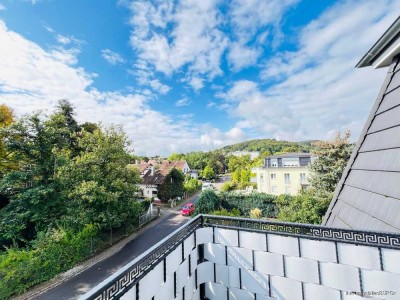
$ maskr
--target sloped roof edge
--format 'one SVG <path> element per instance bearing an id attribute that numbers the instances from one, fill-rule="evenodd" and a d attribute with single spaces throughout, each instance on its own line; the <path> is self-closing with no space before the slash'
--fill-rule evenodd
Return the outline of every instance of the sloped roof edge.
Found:
<path id="1" fill-rule="evenodd" d="M 374 65 L 374 67 L 381 67 L 388 66 L 391 62 L 393 57 L 400 52 L 399 47 L 393 47 L 395 43 L 398 39 L 400 35 L 400 17 L 398 17 L 386 31 L 378 40 L 368 51 L 357 64 L 355 68 L 360 68 L 369 66 Z M 380 57 L 386 53 L 386 59 L 379 64 L 375 64 Z"/>

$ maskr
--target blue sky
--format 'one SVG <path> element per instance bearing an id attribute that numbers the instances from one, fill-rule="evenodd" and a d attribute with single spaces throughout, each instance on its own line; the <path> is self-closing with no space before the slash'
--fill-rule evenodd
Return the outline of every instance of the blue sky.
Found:
<path id="1" fill-rule="evenodd" d="M 398 1 L 365 1 L 259 0 L 115 1 L 58 1 L 42 0 L 22 1 L 0 0 L 0 102 L 10 105 L 19 116 L 39 109 L 50 113 L 58 99 L 67 98 L 74 104 L 79 120 L 123 125 L 133 143 L 136 153 L 150 155 L 213 149 L 232 143 L 255 138 L 273 138 L 297 141 L 301 140 L 330 138 L 338 131 L 352 130 L 353 139 L 357 139 L 384 77 L 386 70 L 354 69 L 354 65 L 396 18 L 400 5 Z"/>

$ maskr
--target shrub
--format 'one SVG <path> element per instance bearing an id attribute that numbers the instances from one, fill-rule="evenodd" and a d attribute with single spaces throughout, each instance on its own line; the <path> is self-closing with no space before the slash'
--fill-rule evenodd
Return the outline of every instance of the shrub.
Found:
<path id="1" fill-rule="evenodd" d="M 260 219 L 262 215 L 262 211 L 258 208 L 255 208 L 251 210 L 250 213 L 250 218 L 259 219 Z"/>
<path id="2" fill-rule="evenodd" d="M 221 187 L 221 191 L 227 192 L 237 189 L 238 186 L 236 182 L 229 181 L 224 183 L 223 183 Z"/>
<path id="3" fill-rule="evenodd" d="M 277 207 L 275 203 L 274 203 L 276 196 L 267 194 L 254 192 L 250 194 L 241 194 L 234 192 L 222 192 L 220 195 L 221 203 L 221 207 L 226 209 L 229 211 L 235 208 L 240 210 L 244 216 L 250 216 L 250 211 L 257 207 L 262 211 L 262 215 L 268 218 L 275 218 L 277 214 Z"/>
<path id="4" fill-rule="evenodd" d="M 212 215 L 224 216 L 237 217 L 241 216 L 241 213 L 239 209 L 235 208 L 230 211 L 229 211 L 224 208 L 213 212 Z"/>
<path id="5" fill-rule="evenodd" d="M 196 207 L 194 215 L 201 214 L 208 214 L 218 209 L 220 205 L 220 203 L 219 199 L 217 195 L 213 190 L 209 189 L 206 190 L 202 192 L 196 205 Z"/>
<path id="6" fill-rule="evenodd" d="M 277 197 L 276 201 L 279 211 L 278 215 L 278 219 L 283 221 L 303 223 L 317 224 L 321 224 L 322 218 L 328 206 L 330 201 L 325 199 L 318 198 L 312 194 L 307 192 L 296 196 L 285 195 L 281 195 Z"/>
<path id="7" fill-rule="evenodd" d="M 184 185 L 185 190 L 190 194 L 194 194 L 196 192 L 201 189 L 202 185 L 200 181 L 198 179 L 192 178 L 188 180 L 187 180 Z"/>

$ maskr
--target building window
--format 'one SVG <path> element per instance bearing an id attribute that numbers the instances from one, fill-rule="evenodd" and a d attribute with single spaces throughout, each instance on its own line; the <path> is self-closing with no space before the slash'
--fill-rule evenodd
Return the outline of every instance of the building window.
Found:
<path id="1" fill-rule="evenodd" d="M 300 181 L 302 182 L 306 182 L 306 174 L 304 173 L 300 173 Z"/>
<path id="2" fill-rule="evenodd" d="M 290 174 L 289 173 L 285 173 L 284 176 L 285 180 L 285 184 L 290 184 Z"/>
<path id="3" fill-rule="evenodd" d="M 272 186 L 271 189 L 271 193 L 277 193 L 277 186 Z"/>
<path id="4" fill-rule="evenodd" d="M 274 167 L 278 167 L 278 160 L 276 159 L 271 159 L 271 166 Z"/>
<path id="5" fill-rule="evenodd" d="M 284 158 L 283 157 L 282 162 L 283 167 L 299 167 L 300 165 L 299 158 Z"/>
<path id="6" fill-rule="evenodd" d="M 271 180 L 276 180 L 276 174 L 271 174 Z"/>
<path id="7" fill-rule="evenodd" d="M 286 186 L 285 189 L 285 194 L 291 194 L 291 187 L 290 186 Z"/>

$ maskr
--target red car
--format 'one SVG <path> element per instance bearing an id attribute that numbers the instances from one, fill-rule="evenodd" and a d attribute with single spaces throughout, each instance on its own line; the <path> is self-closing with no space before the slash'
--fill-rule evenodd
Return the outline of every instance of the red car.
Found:
<path id="1" fill-rule="evenodd" d="M 191 203 L 188 203 L 184 205 L 181 211 L 182 215 L 184 216 L 186 216 L 184 215 L 189 216 L 194 213 L 195 207 L 195 205 Z"/>

